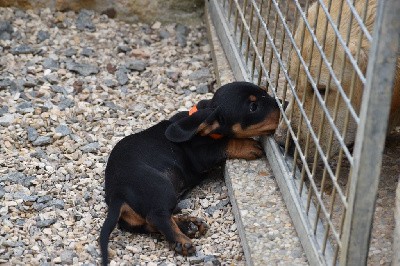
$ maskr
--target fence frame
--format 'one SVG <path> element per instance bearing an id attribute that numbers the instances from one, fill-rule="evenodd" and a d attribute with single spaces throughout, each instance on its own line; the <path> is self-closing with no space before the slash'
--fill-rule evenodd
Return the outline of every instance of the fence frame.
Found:
<path id="1" fill-rule="evenodd" d="M 340 265 L 366 265 L 368 255 L 371 232 L 372 222 L 381 167 L 382 156 L 386 134 L 388 117 L 397 58 L 400 45 L 400 1 L 396 0 L 379 1 L 370 53 L 359 123 L 353 155 L 354 161 L 353 170 L 351 176 L 348 204 L 341 241 L 342 247 L 339 259 Z M 333 257 L 333 251 L 329 243 L 323 254 L 320 249 L 320 234 L 319 230 L 314 234 L 311 224 L 315 214 L 315 206 L 311 205 L 309 212 L 305 211 L 304 202 L 305 198 L 298 194 L 299 173 L 294 176 L 291 170 L 294 162 L 284 158 L 279 146 L 272 137 L 264 137 L 263 144 L 269 161 L 295 227 L 308 259 L 311 265 L 330 265 Z M 243 54 L 236 41 L 232 27 L 225 17 L 219 0 L 208 0 L 210 15 L 236 80 L 255 81 L 251 79 L 250 71 L 243 59 Z"/>

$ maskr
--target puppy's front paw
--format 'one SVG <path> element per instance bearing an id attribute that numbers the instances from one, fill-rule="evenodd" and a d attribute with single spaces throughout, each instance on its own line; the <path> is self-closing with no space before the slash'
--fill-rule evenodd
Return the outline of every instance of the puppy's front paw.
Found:
<path id="1" fill-rule="evenodd" d="M 226 151 L 227 157 L 230 159 L 240 159 L 253 160 L 261 157 L 265 154 L 259 142 L 252 139 L 233 139 L 228 142 L 228 143 Z"/>

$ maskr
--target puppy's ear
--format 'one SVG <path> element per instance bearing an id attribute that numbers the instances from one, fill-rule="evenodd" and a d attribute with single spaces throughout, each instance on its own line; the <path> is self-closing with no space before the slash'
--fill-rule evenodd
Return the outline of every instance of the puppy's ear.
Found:
<path id="1" fill-rule="evenodd" d="M 220 126 L 217 121 L 218 114 L 219 112 L 219 108 L 212 109 L 210 108 L 205 109 L 200 109 L 196 112 L 190 116 L 184 117 L 172 123 L 166 130 L 165 134 L 168 140 L 175 142 L 184 142 L 189 140 L 198 133 L 202 135 L 206 135 Z M 201 104 L 201 102 L 198 103 Z"/>

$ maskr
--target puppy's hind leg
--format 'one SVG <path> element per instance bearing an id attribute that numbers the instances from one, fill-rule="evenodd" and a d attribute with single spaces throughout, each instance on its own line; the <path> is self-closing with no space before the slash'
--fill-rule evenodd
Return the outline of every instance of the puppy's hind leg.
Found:
<path id="1" fill-rule="evenodd" d="M 171 214 L 166 212 L 164 213 L 156 212 L 158 213 L 150 213 L 147 217 L 147 222 L 156 227 L 166 238 L 173 246 L 173 249 L 179 254 L 186 256 L 193 255 L 196 251 L 194 246 L 192 244 L 191 240 L 184 234 L 182 232 L 176 223 L 174 219 Z"/>
<path id="2" fill-rule="evenodd" d="M 109 237 L 112 231 L 115 227 L 116 226 L 120 216 L 120 209 L 123 203 L 122 199 L 116 199 L 111 201 L 108 207 L 108 213 L 100 233 L 100 245 L 102 256 L 102 265 L 105 265 L 104 266 L 108 264 L 108 247 Z"/>

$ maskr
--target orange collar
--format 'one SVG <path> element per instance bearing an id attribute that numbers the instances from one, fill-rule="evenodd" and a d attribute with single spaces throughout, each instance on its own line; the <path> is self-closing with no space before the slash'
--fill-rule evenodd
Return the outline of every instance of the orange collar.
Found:
<path id="1" fill-rule="evenodd" d="M 196 105 L 194 105 L 189 111 L 189 116 L 190 116 L 197 112 L 198 110 Z M 219 139 L 223 138 L 223 135 L 219 134 L 209 134 L 209 136 L 213 139 Z"/>

